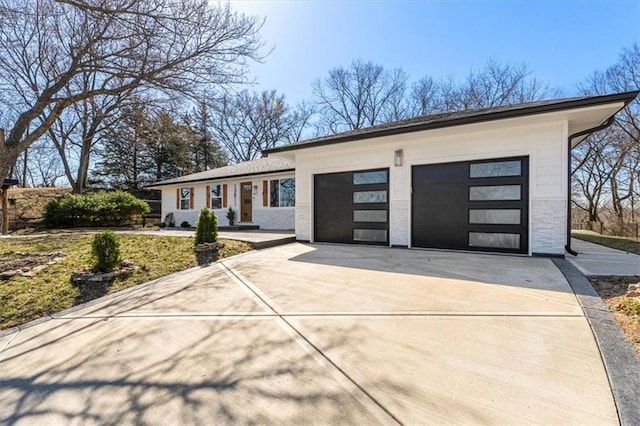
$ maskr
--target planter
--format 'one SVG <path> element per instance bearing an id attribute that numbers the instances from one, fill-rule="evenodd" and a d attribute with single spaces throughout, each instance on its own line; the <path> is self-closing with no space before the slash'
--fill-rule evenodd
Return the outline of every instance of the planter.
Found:
<path id="1" fill-rule="evenodd" d="M 207 265 L 214 262 L 218 260 L 218 255 L 219 249 L 225 245 L 219 242 L 215 242 L 213 243 L 202 243 L 195 246 L 194 249 L 195 254 L 198 265 Z"/>

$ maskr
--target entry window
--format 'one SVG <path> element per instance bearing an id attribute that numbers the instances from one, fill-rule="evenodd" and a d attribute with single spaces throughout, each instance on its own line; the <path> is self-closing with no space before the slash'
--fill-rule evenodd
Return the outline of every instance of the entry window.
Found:
<path id="1" fill-rule="evenodd" d="M 359 204 L 370 203 L 387 203 L 387 190 L 382 190 L 380 191 L 357 191 L 353 193 L 353 203 Z"/>
<path id="2" fill-rule="evenodd" d="M 219 185 L 211 185 L 210 204 L 210 208 L 213 209 L 218 209 L 222 208 L 222 198 L 221 185 L 217 184 Z"/>
<path id="3" fill-rule="evenodd" d="M 501 248 L 499 249 L 518 249 L 520 246 L 520 235 L 511 233 L 498 233 L 476 232 L 469 232 L 469 247 Z"/>
<path id="4" fill-rule="evenodd" d="M 295 206 L 295 178 L 286 178 L 288 179 L 270 180 L 270 207 L 290 207 Z"/>
<path id="5" fill-rule="evenodd" d="M 522 173 L 522 164 L 521 160 L 509 160 L 507 161 L 486 162 L 478 163 L 474 163 L 470 164 L 469 178 L 484 178 L 499 177 L 520 176 Z"/>
<path id="6" fill-rule="evenodd" d="M 190 209 L 190 201 L 191 193 L 190 188 L 186 187 L 182 188 L 180 188 L 180 209 L 182 210 L 186 210 Z"/>

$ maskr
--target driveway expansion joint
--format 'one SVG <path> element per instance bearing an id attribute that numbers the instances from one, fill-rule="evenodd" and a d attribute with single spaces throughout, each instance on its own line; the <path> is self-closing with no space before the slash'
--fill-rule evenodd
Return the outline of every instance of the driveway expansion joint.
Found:
<path id="1" fill-rule="evenodd" d="M 372 404 L 383 412 L 385 423 L 395 423 L 401 425 L 403 424 L 396 416 L 358 382 L 317 346 L 306 337 L 301 331 L 285 318 L 287 316 L 280 313 L 281 309 L 276 309 L 278 306 L 265 295 L 254 285 L 239 273 L 221 261 L 219 265 L 239 283 L 251 292 L 270 310 L 276 315 L 285 329 L 294 339 L 298 343 L 317 361 L 324 367 L 329 370 L 328 365 L 334 369 L 334 376 L 336 371 L 362 394 L 369 400 L 364 402 L 361 397 L 359 399 L 351 389 L 350 393 L 356 397 L 360 403 L 372 413 L 380 418 L 379 414 L 369 408 Z M 305 343 L 301 344 L 300 340 Z M 312 353 L 309 349 L 313 349 Z"/>
<path id="2" fill-rule="evenodd" d="M 572 263 L 565 259 L 551 259 L 568 281 L 580 304 L 590 326 L 598 347 L 612 391 L 621 426 L 631 426 L 640 425 L 640 399 L 637 392 L 640 387 L 640 363 L 632 346 L 628 343 L 609 310 L 583 273 Z"/>

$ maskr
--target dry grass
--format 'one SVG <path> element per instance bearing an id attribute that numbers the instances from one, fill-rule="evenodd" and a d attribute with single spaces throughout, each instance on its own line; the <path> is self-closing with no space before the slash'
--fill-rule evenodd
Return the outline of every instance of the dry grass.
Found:
<path id="1" fill-rule="evenodd" d="M 64 260 L 48 266 L 33 277 L 14 277 L 7 281 L 0 281 L 0 329 L 4 329 L 52 314 L 98 297 L 125 289 L 196 265 L 195 256 L 192 249 L 193 238 L 144 235 L 118 235 L 123 258 L 133 262 L 141 268 L 130 276 L 118 278 L 112 282 L 104 285 L 91 287 L 74 285 L 70 279 L 71 273 L 91 265 L 91 235 L 66 234 L 31 237 L 19 237 L 0 240 L 0 258 L 6 261 L 20 257 L 15 252 L 23 252 L 34 255 L 55 252 L 64 252 Z M 230 240 L 222 240 L 226 246 L 219 251 L 221 259 L 253 249 L 249 244 Z"/>
<path id="2" fill-rule="evenodd" d="M 589 242 L 624 251 L 637 254 L 640 254 L 640 240 L 628 237 L 624 237 L 606 236 L 598 234 L 594 232 L 584 231 L 577 232 L 573 231 L 572 233 L 572 237 L 580 239 Z"/>
<path id="3" fill-rule="evenodd" d="M 640 310 L 634 299 L 623 297 L 627 291 L 628 284 L 633 284 L 640 281 L 640 276 L 633 277 L 589 277 L 591 283 L 612 313 L 615 319 L 627 337 L 628 341 L 634 346 L 638 357 L 640 360 Z"/>

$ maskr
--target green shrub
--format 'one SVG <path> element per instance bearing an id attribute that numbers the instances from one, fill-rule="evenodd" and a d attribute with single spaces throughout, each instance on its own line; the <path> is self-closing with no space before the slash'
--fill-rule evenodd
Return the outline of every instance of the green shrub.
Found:
<path id="1" fill-rule="evenodd" d="M 58 200 L 53 200 L 45 205 L 43 214 L 45 224 L 49 227 L 72 227 L 95 226 L 111 226 L 122 225 L 131 221 L 134 217 L 148 213 L 150 209 L 147 203 L 126 192 L 120 191 L 99 192 L 81 195 L 68 194 Z"/>
<path id="2" fill-rule="evenodd" d="M 640 315 L 640 302 L 639 302 L 633 298 L 624 298 L 620 303 L 620 307 L 623 312 L 629 316 Z"/>
<path id="3" fill-rule="evenodd" d="M 236 217 L 236 213 L 231 206 L 228 210 L 226 216 L 229 222 L 229 226 L 233 226 Z"/>
<path id="4" fill-rule="evenodd" d="M 110 272 L 120 265 L 121 261 L 118 237 L 115 233 L 108 231 L 96 235 L 93 240 L 92 245 L 92 255 L 95 261 L 94 269 L 99 272 Z"/>
<path id="5" fill-rule="evenodd" d="M 214 212 L 208 211 L 210 210 L 205 207 L 200 211 L 196 227 L 195 245 L 203 243 L 212 243 L 217 241 L 218 226 L 217 221 L 217 217 Z"/>

